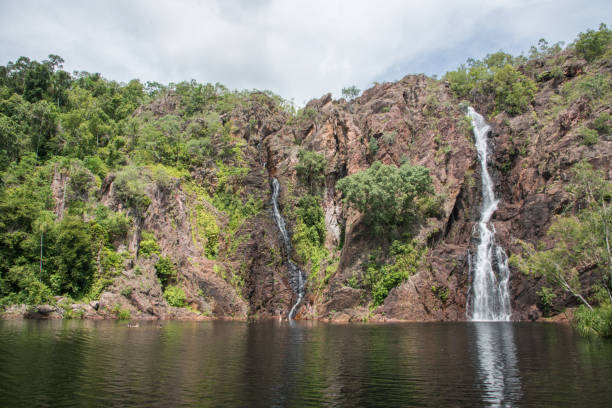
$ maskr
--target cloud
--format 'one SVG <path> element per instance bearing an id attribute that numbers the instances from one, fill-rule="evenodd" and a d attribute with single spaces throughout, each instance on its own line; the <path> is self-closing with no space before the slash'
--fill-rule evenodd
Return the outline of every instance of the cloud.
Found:
<path id="1" fill-rule="evenodd" d="M 3 64 L 22 55 L 42 60 L 50 53 L 61 55 L 66 61 L 65 68 L 100 72 L 108 78 L 124 81 L 135 78 L 166 83 L 192 79 L 205 82 L 220 82 L 237 89 L 269 89 L 300 104 L 309 99 L 331 91 L 338 96 L 342 87 L 354 84 L 362 88 L 368 87 L 372 81 L 395 80 L 409 73 L 440 74 L 455 67 L 469 56 L 479 57 L 499 49 L 515 52 L 525 51 L 542 36 L 552 41 L 571 41 L 579 31 L 593 27 L 612 15 L 609 1 L 592 1 L 577 8 L 576 3 L 565 0 L 553 1 L 408 1 L 388 0 L 384 2 L 320 0 L 300 1 L 273 0 L 163 1 L 9 1 L 0 4 L 0 33 L 4 41 L 0 57 Z"/>

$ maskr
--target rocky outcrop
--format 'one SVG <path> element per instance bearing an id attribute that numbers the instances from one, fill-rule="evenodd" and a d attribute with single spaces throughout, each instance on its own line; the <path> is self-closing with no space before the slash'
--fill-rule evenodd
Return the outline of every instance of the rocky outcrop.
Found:
<path id="1" fill-rule="evenodd" d="M 155 319 L 260 318 L 286 316 L 296 297 L 289 284 L 284 248 L 271 214 L 269 177 L 277 177 L 281 185 L 281 206 L 290 230 L 295 227 L 292 210 L 306 190 L 297 180 L 296 169 L 300 149 L 315 151 L 326 157 L 325 182 L 321 191 L 326 230 L 325 246 L 330 255 L 321 266 L 322 271 L 333 263 L 333 271 L 316 291 L 309 281 L 306 298 L 297 318 L 317 318 L 341 321 L 438 320 L 464 320 L 468 298 L 470 257 L 475 247 L 474 225 L 480 214 L 480 172 L 470 124 L 459 101 L 453 96 L 448 82 L 413 74 L 393 83 L 377 84 L 352 101 L 334 100 L 329 94 L 309 102 L 297 117 L 284 112 L 266 93 L 252 93 L 250 101 L 221 116 L 224 124 L 231 124 L 231 138 L 241 141 L 240 166 L 248 169 L 238 185 L 231 185 L 234 193 L 261 203 L 261 211 L 230 231 L 233 235 L 221 241 L 217 257 L 207 258 L 202 240 L 198 239 L 197 208 L 203 208 L 225 231 L 231 221 L 178 177 L 164 183 L 152 180 L 145 190 L 151 202 L 147 209 L 137 214 L 124 249 L 130 254 L 119 277 L 103 292 L 97 304 L 69 305 L 67 310 L 90 317 L 114 317 L 117 310 L 129 310 L 132 318 Z M 469 98 L 477 110 L 490 116 L 492 149 L 489 167 L 501 201 L 492 219 L 500 245 L 509 253 L 520 252 L 520 241 L 547 243 L 546 233 L 555 215 L 565 210 L 572 202 L 566 188 L 571 166 L 584 158 L 612 178 L 611 158 L 612 144 L 609 134 L 590 147 L 582 143 L 579 128 L 591 124 L 596 116 L 610 111 L 610 106 L 594 106 L 587 96 L 569 97 L 563 93 L 594 69 L 609 75 L 610 68 L 604 65 L 593 67 L 565 52 L 556 59 L 531 61 L 519 69 L 539 82 L 534 104 L 523 114 L 512 118 L 503 112 L 493 116 L 493 96 L 473 93 Z M 362 215 L 343 206 L 336 181 L 367 168 L 375 161 L 398 166 L 405 162 L 429 168 L 436 194 L 442 197 L 441 213 L 420 223 L 411 233 L 428 251 L 416 274 L 390 292 L 383 305 L 370 311 L 367 291 L 351 286 L 348 280 L 362 277 L 366 261 L 375 248 L 389 249 L 390 239 L 375 239 L 362 220 Z M 539 318 L 536 293 L 544 283 L 513 270 L 511 276 L 513 318 L 519 320 Z M 154 267 L 160 256 L 172 258 L 178 272 L 176 280 L 184 290 L 189 308 L 171 307 L 164 298 Z M 217 163 L 211 161 L 189 171 L 194 183 L 211 195 L 219 183 Z M 136 110 L 135 115 L 180 115 L 180 97 L 170 94 Z M 129 212 L 116 195 L 115 177 L 112 173 L 102 182 L 97 200 L 117 211 Z M 65 207 L 66 176 L 58 170 L 51 179 L 56 213 L 60 217 Z M 161 249 L 160 255 L 138 256 L 142 231 L 152 231 Z M 26 312 L 38 316 L 61 316 L 60 310 L 39 310 Z M 573 304 L 571 299 L 559 295 L 558 308 Z"/>

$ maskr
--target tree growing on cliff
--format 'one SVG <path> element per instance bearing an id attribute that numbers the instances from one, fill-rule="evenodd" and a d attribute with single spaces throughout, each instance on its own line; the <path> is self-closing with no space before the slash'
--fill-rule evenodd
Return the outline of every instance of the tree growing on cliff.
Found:
<path id="1" fill-rule="evenodd" d="M 532 245 L 526 245 L 527 257 L 525 262 L 519 262 L 519 267 L 525 272 L 540 276 L 572 295 L 582 303 L 586 309 L 593 310 L 593 302 L 607 308 L 612 302 L 612 254 L 611 250 L 612 216 L 612 183 L 606 180 L 601 171 L 595 171 L 589 163 L 585 161 L 575 165 L 572 171 L 572 181 L 568 189 L 576 196 L 576 203 L 579 208 L 575 215 L 556 217 L 548 232 L 554 243 L 549 249 L 537 250 Z M 589 299 L 583 291 L 579 279 L 586 274 L 599 281 L 600 294 Z M 585 320 L 592 317 L 590 313 L 583 312 Z"/>
<path id="2" fill-rule="evenodd" d="M 299 160 L 296 166 L 296 172 L 300 181 L 310 188 L 311 192 L 315 190 L 325 181 L 325 173 L 326 161 L 323 155 L 316 152 L 305 150 L 300 150 L 298 157 Z"/>
<path id="3" fill-rule="evenodd" d="M 422 166 L 413 166 L 407 163 L 398 168 L 393 165 L 385 165 L 377 161 L 369 169 L 353 174 L 338 181 L 337 188 L 344 194 L 344 203 L 365 214 L 365 221 L 372 226 L 377 234 L 382 233 L 384 227 L 402 224 L 414 218 L 417 213 L 416 197 L 428 194 L 433 194 L 432 180 L 428 169 Z"/>
<path id="4" fill-rule="evenodd" d="M 342 96 L 348 100 L 351 101 L 358 97 L 361 91 L 360 89 L 353 85 L 354 86 L 347 87 L 342 89 Z"/>
<path id="5" fill-rule="evenodd" d="M 577 54 L 590 62 L 603 55 L 607 50 L 612 41 L 612 31 L 603 23 L 601 23 L 598 32 L 590 29 L 584 33 L 580 33 L 574 44 Z"/>

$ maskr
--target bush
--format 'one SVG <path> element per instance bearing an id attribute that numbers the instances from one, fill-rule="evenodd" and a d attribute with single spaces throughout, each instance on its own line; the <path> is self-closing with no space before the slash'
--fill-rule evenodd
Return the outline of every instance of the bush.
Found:
<path id="1" fill-rule="evenodd" d="M 355 86 L 354 85 L 349 87 L 345 88 L 342 89 L 342 96 L 348 100 L 350 101 L 358 97 L 361 91 Z"/>
<path id="2" fill-rule="evenodd" d="M 539 300 L 539 305 L 545 316 L 550 315 L 553 307 L 553 301 L 556 297 L 556 295 L 551 288 L 546 287 L 542 287 L 540 291 L 536 292 Z"/>
<path id="3" fill-rule="evenodd" d="M 315 152 L 304 150 L 300 150 L 298 156 L 299 160 L 296 166 L 296 172 L 299 180 L 312 190 L 321 185 L 325 179 L 325 175 L 326 161 L 323 155 Z"/>
<path id="4" fill-rule="evenodd" d="M 397 134 L 396 130 L 391 132 L 385 132 L 381 138 L 382 143 L 383 143 L 387 146 L 392 146 L 395 142 Z"/>
<path id="5" fill-rule="evenodd" d="M 125 205 L 139 213 L 143 213 L 147 209 L 151 202 L 145 191 L 146 184 L 142 177 L 138 168 L 134 167 L 128 167 L 117 173 L 114 183 L 115 185 L 115 191 L 118 199 Z"/>
<path id="6" fill-rule="evenodd" d="M 170 286 L 165 289 L 163 295 L 170 306 L 177 307 L 186 307 L 187 305 L 186 296 L 182 288 L 175 286 Z"/>
<path id="7" fill-rule="evenodd" d="M 376 262 L 376 256 L 371 254 L 370 261 L 365 266 L 364 284 L 371 293 L 374 306 L 382 305 L 390 290 L 397 286 L 407 279 L 412 275 L 416 273 L 424 254 L 423 250 L 419 248 L 418 244 L 414 241 L 403 243 L 399 241 L 394 241 L 391 247 L 390 254 L 393 260 L 391 264 L 383 265 Z"/>
<path id="8" fill-rule="evenodd" d="M 157 277 L 159 278 L 161 283 L 163 287 L 166 287 L 169 282 L 176 279 L 177 273 L 174 265 L 171 259 L 167 257 L 162 256 L 155 265 L 156 273 Z"/>
<path id="9" fill-rule="evenodd" d="M 597 308 L 590 309 L 583 305 L 581 305 L 576 311 L 574 318 L 574 322 L 575 326 L 580 333 L 585 336 L 598 336 L 612 338 L 612 306 L 608 305 Z"/>
<path id="10" fill-rule="evenodd" d="M 385 165 L 376 161 L 369 169 L 353 174 L 338 181 L 337 188 L 344 194 L 344 203 L 364 213 L 366 222 L 374 227 L 376 232 L 380 234 L 385 226 L 399 225 L 413 219 L 418 214 L 415 199 L 421 196 L 433 193 L 433 184 L 427 168 L 420 166 L 413 166 L 407 163 L 398 168 L 393 165 Z"/>
<path id="11" fill-rule="evenodd" d="M 496 102 L 496 108 L 499 112 L 505 110 L 511 115 L 516 115 L 525 111 L 534 98 L 537 88 L 534 82 L 515 69 L 514 67 L 508 64 L 501 68 L 494 70 L 492 81 L 492 85 L 494 89 Z"/>
<path id="12" fill-rule="evenodd" d="M 379 147 L 377 139 L 373 136 L 371 136 L 368 144 L 368 148 L 371 155 L 371 156 L 375 156 L 379 149 Z"/>
<path id="13" fill-rule="evenodd" d="M 298 203 L 297 210 L 298 217 L 304 224 L 308 228 L 312 229 L 316 238 L 314 241 L 318 244 L 323 244 L 326 235 L 326 231 L 324 215 L 318 198 L 312 195 L 303 196 Z"/>
<path id="14" fill-rule="evenodd" d="M 142 231 L 140 245 L 138 251 L 138 256 L 147 258 L 155 254 L 161 254 L 161 249 L 157 243 L 154 234 L 146 231 Z"/>
<path id="15" fill-rule="evenodd" d="M 606 51 L 612 41 L 612 30 L 607 28 L 606 24 L 601 23 L 597 32 L 591 29 L 587 30 L 586 33 L 580 33 L 574 44 L 577 54 L 590 62 L 603 55 Z"/>
<path id="16" fill-rule="evenodd" d="M 599 136 L 597 132 L 597 131 L 584 127 L 580 129 L 580 135 L 582 138 L 582 143 L 587 146 L 591 146 L 595 144 L 599 141 Z"/>
<path id="17" fill-rule="evenodd" d="M 496 53 L 488 55 L 484 60 L 480 61 L 469 59 L 467 65 L 462 65 L 455 71 L 447 72 L 444 77 L 451 83 L 451 89 L 458 98 L 465 98 L 474 90 L 484 94 L 493 94 L 495 98 L 497 111 L 506 111 L 513 116 L 525 111 L 533 100 L 537 88 L 534 82 L 518 71 L 513 65 L 516 61 L 512 56 L 501 51 Z"/>
<path id="18" fill-rule="evenodd" d="M 601 135 L 609 134 L 612 130 L 612 125 L 611 127 L 612 118 L 608 112 L 604 112 L 595 119 L 593 123 L 593 128 Z"/>

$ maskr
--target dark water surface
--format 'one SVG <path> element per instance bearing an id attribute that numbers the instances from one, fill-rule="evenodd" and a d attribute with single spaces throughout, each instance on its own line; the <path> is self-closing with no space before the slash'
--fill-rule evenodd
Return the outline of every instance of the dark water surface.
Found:
<path id="1" fill-rule="evenodd" d="M 356 406 L 379 407 L 439 406 L 443 407 L 490 406 L 577 407 L 612 406 L 612 341 L 582 339 L 568 327 L 562 325 L 523 323 L 449 323 L 362 325 L 294 324 L 275 322 L 242 323 L 238 322 L 185 322 L 143 323 L 137 328 L 129 328 L 123 322 L 61 321 L 0 321 L 0 407 L 42 407 L 47 406 L 109 407 L 116 406 L 161 407 L 192 406 L 213 407 Z"/>

